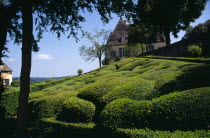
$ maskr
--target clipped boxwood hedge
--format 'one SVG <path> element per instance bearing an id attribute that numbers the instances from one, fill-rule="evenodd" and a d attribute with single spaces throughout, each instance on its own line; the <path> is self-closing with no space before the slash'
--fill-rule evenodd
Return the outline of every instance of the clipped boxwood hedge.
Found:
<path id="1" fill-rule="evenodd" d="M 95 105 L 92 103 L 88 101 L 83 100 L 76 97 L 70 97 L 63 102 L 62 106 L 62 110 L 58 116 L 58 119 L 63 121 L 72 122 L 91 122 L 95 113 Z"/>
<path id="2" fill-rule="evenodd" d="M 1 94 L 0 97 L 0 119 L 11 118 L 13 116 L 17 115 L 18 103 L 19 95 L 19 91 L 15 92 L 6 92 Z"/>
<path id="3" fill-rule="evenodd" d="M 124 71 L 129 70 L 130 71 L 134 69 L 135 67 L 143 65 L 147 62 L 146 59 L 140 59 L 138 60 L 137 60 L 133 62 L 127 64 L 123 66 L 118 70 L 120 71 Z"/>
<path id="4" fill-rule="evenodd" d="M 174 130 L 179 129 L 183 130 L 190 129 L 208 129 L 209 124 L 210 120 L 210 88 L 208 87 L 203 87 L 205 88 L 200 88 L 188 90 L 180 92 L 171 93 L 167 95 L 162 96 L 159 98 L 153 100 L 153 110 L 151 116 L 151 126 L 152 128 L 161 129 L 167 129 Z"/>
<path id="5" fill-rule="evenodd" d="M 18 102 L 19 98 L 19 87 L 8 87 L 5 92 L 0 95 L 0 117 L 1 119 L 10 118 L 13 116 L 17 115 Z M 49 81 L 35 83 L 31 85 L 31 93 L 34 93 L 41 90 L 52 86 L 57 84 L 62 83 L 71 79 L 74 79 L 74 76 L 70 77 L 69 77 L 56 80 L 47 80 Z"/>
<path id="6" fill-rule="evenodd" d="M 45 96 L 43 96 L 40 98 L 32 100 L 29 104 L 31 109 L 33 118 L 39 119 L 39 118 L 56 117 L 58 114 L 62 109 L 62 105 L 66 98 L 67 99 L 69 97 L 75 97 L 77 94 L 77 92 L 61 92 L 55 95 Z"/>
<path id="7" fill-rule="evenodd" d="M 136 59 L 134 58 L 126 58 L 122 59 L 114 65 L 116 66 L 117 70 L 121 68 L 121 67 L 134 61 Z"/>
<path id="8" fill-rule="evenodd" d="M 143 68 L 142 66 L 139 66 L 135 68 L 132 70 L 136 73 L 142 74 L 150 70 L 154 69 L 154 67 L 152 66 L 147 67 Z"/>
<path id="9" fill-rule="evenodd" d="M 94 137 L 95 135 L 96 134 L 94 129 L 95 125 L 94 123 L 70 123 L 59 121 L 54 118 L 44 118 L 37 121 L 35 128 L 34 126 L 35 131 L 34 129 L 34 135 L 32 136 L 39 137 L 43 137 L 52 138 L 58 137 L 56 138 L 63 137 L 61 138 L 74 137 Z"/>
<path id="10" fill-rule="evenodd" d="M 149 60 L 141 67 L 144 68 L 154 66 L 158 66 L 164 61 L 158 60 Z"/>
<path id="11" fill-rule="evenodd" d="M 112 71 L 116 70 L 116 66 L 114 65 L 109 65 L 109 66 L 105 68 L 102 70 L 100 71 Z"/>
<path id="12" fill-rule="evenodd" d="M 105 127 L 112 128 L 119 128 L 138 127 L 144 127 L 148 125 L 148 120 L 144 120 L 146 119 L 143 117 L 147 117 L 151 110 L 152 106 L 152 102 L 148 101 L 141 101 L 131 100 L 127 98 L 122 98 L 124 99 L 118 99 L 108 104 L 104 109 L 101 114 L 99 118 L 99 124 Z"/>
<path id="13" fill-rule="evenodd" d="M 100 98 L 110 91 L 115 87 L 123 84 L 127 82 L 127 80 L 123 79 L 112 79 L 114 80 L 104 81 L 103 81 L 95 83 L 88 85 L 87 86 L 80 89 L 79 90 L 80 93 L 77 95 L 79 98 L 87 100 L 93 102 L 96 106 L 100 106 Z"/>
<path id="14" fill-rule="evenodd" d="M 154 129 L 171 130 L 181 130 L 204 129 L 208 129 L 209 124 L 210 120 L 210 87 L 205 87 L 201 88 L 193 89 L 180 92 L 176 92 L 165 95 L 151 101 L 138 101 L 127 99 L 119 99 L 112 102 L 107 105 L 102 112 L 100 116 L 100 124 L 106 127 L 115 127 L 113 128 L 121 127 L 125 128 L 134 127 L 140 128 L 147 127 Z"/>
<path id="15" fill-rule="evenodd" d="M 157 91 L 154 88 L 154 84 L 150 81 L 142 79 L 137 79 L 137 80 L 129 82 L 120 86 L 116 87 L 109 92 L 101 98 L 102 101 L 106 103 L 108 103 L 114 100 L 121 98 L 129 98 L 135 100 L 148 100 L 157 97 L 158 95 Z"/>
<path id="16" fill-rule="evenodd" d="M 117 128 L 114 134 L 115 138 L 116 137 L 137 138 L 205 138 L 210 137 L 210 131 L 201 130 L 191 131 L 181 131 L 177 130 L 172 132 L 170 131 L 151 130 L 149 129 L 127 129 Z"/>
<path id="17" fill-rule="evenodd" d="M 70 77 L 68 77 L 56 80 L 47 81 L 35 83 L 31 85 L 31 87 L 30 92 L 34 92 L 39 91 L 43 89 L 57 84 L 62 83 L 71 79 L 74 79 L 74 76 Z"/>

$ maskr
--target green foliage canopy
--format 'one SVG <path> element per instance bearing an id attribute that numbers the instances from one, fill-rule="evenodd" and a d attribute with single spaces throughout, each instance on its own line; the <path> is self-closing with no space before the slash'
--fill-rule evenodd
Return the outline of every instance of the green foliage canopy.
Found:
<path id="1" fill-rule="evenodd" d="M 180 30 L 184 30 L 189 27 L 190 22 L 194 22 L 202 13 L 208 0 L 157 0 L 138 0 L 133 11 L 134 12 L 133 17 L 134 19 L 138 19 L 142 22 L 144 23 L 148 23 L 159 27 L 159 30 L 165 32 L 167 47 L 170 43 L 170 31 L 176 37 L 178 37 L 177 34 Z"/>

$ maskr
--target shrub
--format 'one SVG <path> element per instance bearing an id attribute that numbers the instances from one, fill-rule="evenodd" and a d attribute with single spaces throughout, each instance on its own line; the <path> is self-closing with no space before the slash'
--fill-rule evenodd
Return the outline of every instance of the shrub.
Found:
<path id="1" fill-rule="evenodd" d="M 210 131 L 201 130 L 191 131 L 181 131 L 177 130 L 172 132 L 168 131 L 151 130 L 149 129 L 125 129 L 119 128 L 115 131 L 115 135 L 113 135 L 117 137 L 136 138 L 188 138 L 204 138 L 210 137 Z"/>
<path id="2" fill-rule="evenodd" d="M 173 61 L 162 60 L 164 61 L 161 63 L 160 62 L 160 66 L 168 66 L 168 67 L 173 65 Z"/>
<path id="3" fill-rule="evenodd" d="M 79 92 L 80 92 L 77 96 L 82 99 L 83 99 L 93 102 L 96 106 L 101 104 L 100 102 L 100 98 L 110 91 L 115 87 L 121 85 L 126 82 L 128 81 L 121 79 L 123 80 L 119 79 L 117 80 L 103 81 L 95 83 L 88 85 L 87 86 L 80 89 Z"/>
<path id="4" fill-rule="evenodd" d="M 106 58 L 102 60 L 102 65 L 109 65 L 110 61 L 110 59 L 108 58 Z"/>
<path id="5" fill-rule="evenodd" d="M 136 72 L 130 71 L 122 71 L 114 73 L 116 74 L 117 73 L 123 75 L 122 77 L 134 77 L 138 75 Z"/>
<path id="6" fill-rule="evenodd" d="M 92 121 L 93 117 L 95 113 L 95 105 L 92 103 L 88 101 L 83 100 L 76 97 L 72 97 L 67 99 L 63 102 L 62 110 L 60 114 L 58 115 L 58 119 L 61 120 L 71 122 L 88 122 Z"/>
<path id="7" fill-rule="evenodd" d="M 112 71 L 116 70 L 116 66 L 114 65 L 109 65 L 109 66 L 101 70 L 106 71 Z"/>
<path id="8" fill-rule="evenodd" d="M 16 80 L 12 81 L 11 85 L 14 87 L 19 87 L 20 85 L 20 81 L 19 80 Z"/>
<path id="9" fill-rule="evenodd" d="M 188 90 L 180 92 L 176 92 L 165 95 L 151 101 L 136 101 L 128 99 L 119 99 L 112 102 L 107 105 L 102 112 L 100 118 L 100 122 L 103 126 L 108 127 L 124 127 L 122 128 L 135 127 L 140 128 L 144 127 L 148 127 L 153 129 L 172 130 L 182 130 L 203 129 L 207 129 L 210 121 L 210 87 L 203 87 L 205 88 L 200 88 Z"/>
<path id="10" fill-rule="evenodd" d="M 147 126 L 148 120 L 145 120 L 144 116 L 145 118 L 150 113 L 152 105 L 152 102 L 148 101 L 137 101 L 124 98 L 125 99 L 119 99 L 112 102 L 107 105 L 102 112 L 99 118 L 99 124 L 105 127 L 111 128 L 115 128 L 119 127 L 119 128 L 138 127 L 143 127 Z"/>
<path id="11" fill-rule="evenodd" d="M 106 103 L 108 103 L 114 100 L 121 98 L 129 98 L 135 100 L 146 100 L 151 99 L 157 96 L 157 91 L 153 88 L 154 86 L 155 85 L 151 82 L 147 80 L 141 79 L 137 79 L 139 80 L 129 82 L 129 83 L 124 84 L 120 86 L 116 87 L 109 92 L 101 98 L 102 101 Z"/>
<path id="12" fill-rule="evenodd" d="M 34 92 L 39 91 L 43 89 L 47 88 L 51 86 L 53 86 L 57 84 L 62 83 L 71 79 L 74 79 L 74 76 L 70 77 L 68 77 L 56 80 L 48 82 L 43 81 L 45 82 L 43 82 L 35 83 L 31 85 L 31 87 L 30 92 Z"/>
<path id="13" fill-rule="evenodd" d="M 97 71 L 99 71 L 103 69 L 104 69 L 110 65 L 104 65 L 90 72 L 91 74 Z"/>
<path id="14" fill-rule="evenodd" d="M 202 54 L 202 49 L 197 45 L 191 45 L 187 47 L 187 53 L 189 57 L 200 57 Z"/>
<path id="15" fill-rule="evenodd" d="M 144 68 L 145 68 L 153 66 L 158 66 L 164 61 L 158 60 L 149 60 L 141 67 Z"/>
<path id="16" fill-rule="evenodd" d="M 62 92 L 55 95 L 47 96 L 47 95 L 43 97 L 36 99 L 32 100 L 29 104 L 31 108 L 33 117 L 37 119 L 42 118 L 52 117 L 56 117 L 59 112 L 61 112 L 62 108 L 62 105 L 63 101 L 69 97 L 75 97 L 77 93 L 78 92 Z"/>
<path id="17" fill-rule="evenodd" d="M 0 95 L 0 119 L 10 118 L 15 115 L 17 115 L 18 102 L 19 96 L 19 91 L 14 91 L 16 92 L 5 92 Z"/>
<path id="18" fill-rule="evenodd" d="M 71 137 L 94 137 L 95 135 L 95 130 L 93 129 L 95 126 L 95 124 L 93 123 L 70 123 L 59 121 L 53 118 L 45 118 L 43 119 L 39 119 L 41 120 L 37 121 L 35 128 L 35 134 L 31 137 L 48 137 L 46 138 L 55 137 L 60 137 L 64 138 Z"/>
<path id="19" fill-rule="evenodd" d="M 121 71 L 130 70 L 130 71 L 134 69 L 135 67 L 143 65 L 146 63 L 146 59 L 141 59 L 137 60 L 133 62 L 127 64 L 120 68 L 119 71 Z"/>
<path id="20" fill-rule="evenodd" d="M 120 61 L 120 57 L 116 56 L 114 59 L 115 63 L 116 62 Z"/>
<path id="21" fill-rule="evenodd" d="M 132 70 L 136 73 L 142 74 L 154 68 L 153 66 L 145 67 L 147 68 L 142 68 L 142 66 L 139 66 L 133 69 L 135 70 Z"/>
<path id="22" fill-rule="evenodd" d="M 108 70 L 103 70 L 99 72 L 94 76 L 96 77 L 105 75 L 110 74 L 114 73 L 113 72 Z"/>
<path id="23" fill-rule="evenodd" d="M 114 79 L 118 79 L 123 76 L 121 75 L 123 74 L 121 74 L 117 72 L 111 72 L 106 74 L 96 77 L 95 76 L 96 82 L 106 81 L 110 81 Z"/>
<path id="24" fill-rule="evenodd" d="M 78 69 L 77 74 L 78 72 L 78 76 L 82 75 L 83 71 L 82 69 Z"/>
<path id="25" fill-rule="evenodd" d="M 118 61 L 115 65 L 117 69 L 117 70 L 123 66 L 131 62 L 133 62 L 134 58 L 123 58 L 125 59 L 121 59 L 119 62 Z"/>
<path id="26" fill-rule="evenodd" d="M 179 71 L 175 71 L 166 69 L 165 71 L 163 70 L 159 71 L 154 74 L 152 74 L 142 77 L 145 79 L 150 79 L 154 80 L 155 84 L 155 88 L 162 92 L 162 94 L 164 94 L 175 91 L 175 90 L 179 90 L 179 88 L 181 85 L 179 81 L 178 82 L 177 77 L 178 77 L 183 73 Z M 153 78 L 151 78 L 152 75 Z"/>
<path id="27" fill-rule="evenodd" d="M 188 90 L 187 91 L 177 92 L 162 96 L 159 98 L 153 100 L 153 108 L 151 116 L 151 121 L 150 123 L 152 128 L 158 129 L 171 130 L 175 130 L 179 129 L 183 130 L 200 129 L 208 129 L 208 127 L 210 120 L 210 88 L 208 87 L 203 87 L 205 88 L 200 88 Z"/>

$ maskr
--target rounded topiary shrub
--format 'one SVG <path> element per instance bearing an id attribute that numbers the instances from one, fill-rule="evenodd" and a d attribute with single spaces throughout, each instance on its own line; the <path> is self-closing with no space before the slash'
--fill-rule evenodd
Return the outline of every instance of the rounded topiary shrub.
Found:
<path id="1" fill-rule="evenodd" d="M 58 93 L 50 95 L 50 93 L 48 93 L 45 95 L 40 95 L 38 92 L 38 95 L 34 95 L 37 93 L 32 93 L 30 98 L 30 102 L 29 104 L 32 114 L 33 117 L 38 119 L 41 118 L 56 117 L 62 109 L 62 103 L 69 97 L 76 96 L 77 92 L 71 91 L 73 92 L 64 92 L 66 91 Z M 37 98 L 40 97 L 42 98 Z M 43 91 L 42 93 L 44 93 Z"/>
<path id="2" fill-rule="evenodd" d="M 129 98 L 135 100 L 148 100 L 157 97 L 158 93 L 157 92 L 154 88 L 154 83 L 153 83 L 150 81 L 142 79 L 137 79 L 137 80 L 129 82 L 120 86 L 116 87 L 101 98 L 102 101 L 106 103 L 108 103 L 114 100 L 121 98 Z"/>
<path id="3" fill-rule="evenodd" d="M 122 59 L 115 64 L 115 65 L 117 68 L 118 69 L 125 65 L 130 63 L 134 61 L 134 58 L 126 58 Z"/>
<path id="4" fill-rule="evenodd" d="M 122 128 L 137 127 L 142 128 L 148 125 L 148 120 L 145 119 L 145 117 L 149 116 L 151 110 L 152 104 L 152 102 L 148 101 L 139 101 L 133 100 L 126 98 L 122 98 L 124 99 L 119 99 L 112 102 L 107 105 L 102 112 L 99 118 L 99 125 L 102 125 L 103 127 L 112 128 Z"/>
<path id="5" fill-rule="evenodd" d="M 188 56 L 193 57 L 200 57 L 202 54 L 202 49 L 197 45 L 191 45 L 187 47 L 187 52 Z"/>
<path id="6" fill-rule="evenodd" d="M 203 129 L 208 129 L 208 127 L 210 123 L 210 89 L 209 87 L 200 88 L 179 92 L 177 92 L 162 96 L 159 98 L 153 100 L 153 108 L 150 120 L 151 126 L 152 128 L 156 129 L 171 130 L 175 130 L 179 129 L 182 130 Z"/>
<path id="7" fill-rule="evenodd" d="M 46 97 L 33 100 L 29 103 L 29 105 L 32 111 L 32 114 L 33 118 L 37 118 L 38 119 L 43 118 L 54 117 L 61 111 L 62 103 L 65 100 L 56 97 L 54 96 L 48 96 L 50 97 Z"/>
<path id="8" fill-rule="evenodd" d="M 63 104 L 62 111 L 60 113 L 57 118 L 60 120 L 70 122 L 88 122 L 92 121 L 93 117 L 95 113 L 95 105 L 92 103 L 88 101 L 83 100 L 76 97 L 72 97 L 67 99 L 63 102 Z"/>
<path id="9" fill-rule="evenodd" d="M 130 71 L 134 69 L 135 67 L 143 65 L 146 63 L 146 59 L 141 59 L 137 60 L 133 62 L 127 64 L 121 67 L 119 70 L 120 71 L 130 70 Z"/>
<path id="10" fill-rule="evenodd" d="M 16 80 L 12 81 L 11 85 L 14 87 L 19 87 L 20 85 L 20 81 L 19 80 Z"/>
<path id="11" fill-rule="evenodd" d="M 115 87 L 123 84 L 127 82 L 126 80 L 122 79 L 116 79 L 118 80 L 113 79 L 113 80 L 106 81 L 102 81 L 88 85 L 86 87 L 79 89 L 79 93 L 80 92 L 77 96 L 82 99 L 83 99 L 93 102 L 96 106 L 100 105 L 100 98 L 110 91 Z"/>

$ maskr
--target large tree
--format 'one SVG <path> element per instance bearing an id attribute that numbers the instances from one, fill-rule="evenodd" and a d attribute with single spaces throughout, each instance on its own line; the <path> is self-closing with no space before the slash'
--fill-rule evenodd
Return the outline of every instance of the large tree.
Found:
<path id="1" fill-rule="evenodd" d="M 17 122 L 17 137 L 23 137 L 26 124 L 28 117 L 28 98 L 30 90 L 30 80 L 31 62 L 31 58 L 33 43 L 35 40 L 33 33 L 33 14 L 36 14 L 36 18 L 34 19 L 37 33 L 36 38 L 41 39 L 44 31 L 49 29 L 52 32 L 58 33 L 57 34 L 58 39 L 62 33 L 69 32 L 68 37 L 73 36 L 76 38 L 77 31 L 82 28 L 79 23 L 85 21 L 85 18 L 79 13 L 84 12 L 92 12 L 94 9 L 98 11 L 101 16 L 101 20 L 104 22 L 108 22 L 111 18 L 111 12 L 114 12 L 120 14 L 126 10 L 124 9 L 130 9 L 131 7 L 132 0 L 108 0 L 104 1 L 86 0 L 17 0 L 8 0 L 9 5 L 15 4 L 17 6 L 22 10 L 16 12 L 16 16 L 21 14 L 22 22 L 22 60 L 21 75 L 20 79 L 21 81 L 20 88 L 20 92 Z M 19 21 L 15 26 L 14 30 L 18 30 L 19 25 Z M 3 22 L 7 19 L 4 19 L 0 22 Z M 4 34 L 5 38 L 7 34 Z"/>
<path id="2" fill-rule="evenodd" d="M 164 31 L 166 38 L 166 46 L 170 45 L 170 33 L 171 33 L 176 37 L 178 37 L 177 34 L 180 30 L 184 30 L 189 27 L 190 23 L 195 21 L 202 13 L 208 0 L 138 0 L 136 6 L 133 11 L 133 18 L 138 18 L 143 22 L 152 24 L 159 27 L 160 31 Z"/>
<path id="3" fill-rule="evenodd" d="M 103 29 L 101 31 L 97 32 L 94 34 L 88 33 L 90 32 L 86 32 L 83 34 L 83 38 L 89 39 L 87 40 L 90 42 L 91 46 L 85 45 L 84 45 L 79 48 L 80 54 L 80 55 L 84 57 L 86 61 L 92 60 L 93 62 L 96 59 L 98 59 L 99 63 L 99 67 L 101 67 L 102 63 L 102 57 L 105 51 L 105 46 L 107 41 L 110 34 L 110 31 L 107 31 Z"/>
<path id="4" fill-rule="evenodd" d="M 156 42 L 157 30 L 157 28 L 150 24 L 140 23 L 142 22 L 136 21 L 135 21 L 133 25 L 132 23 L 129 27 L 128 36 L 128 47 L 131 46 L 140 44 L 142 53 L 144 52 L 143 44 L 146 45 L 148 45 L 152 43 Z"/>

